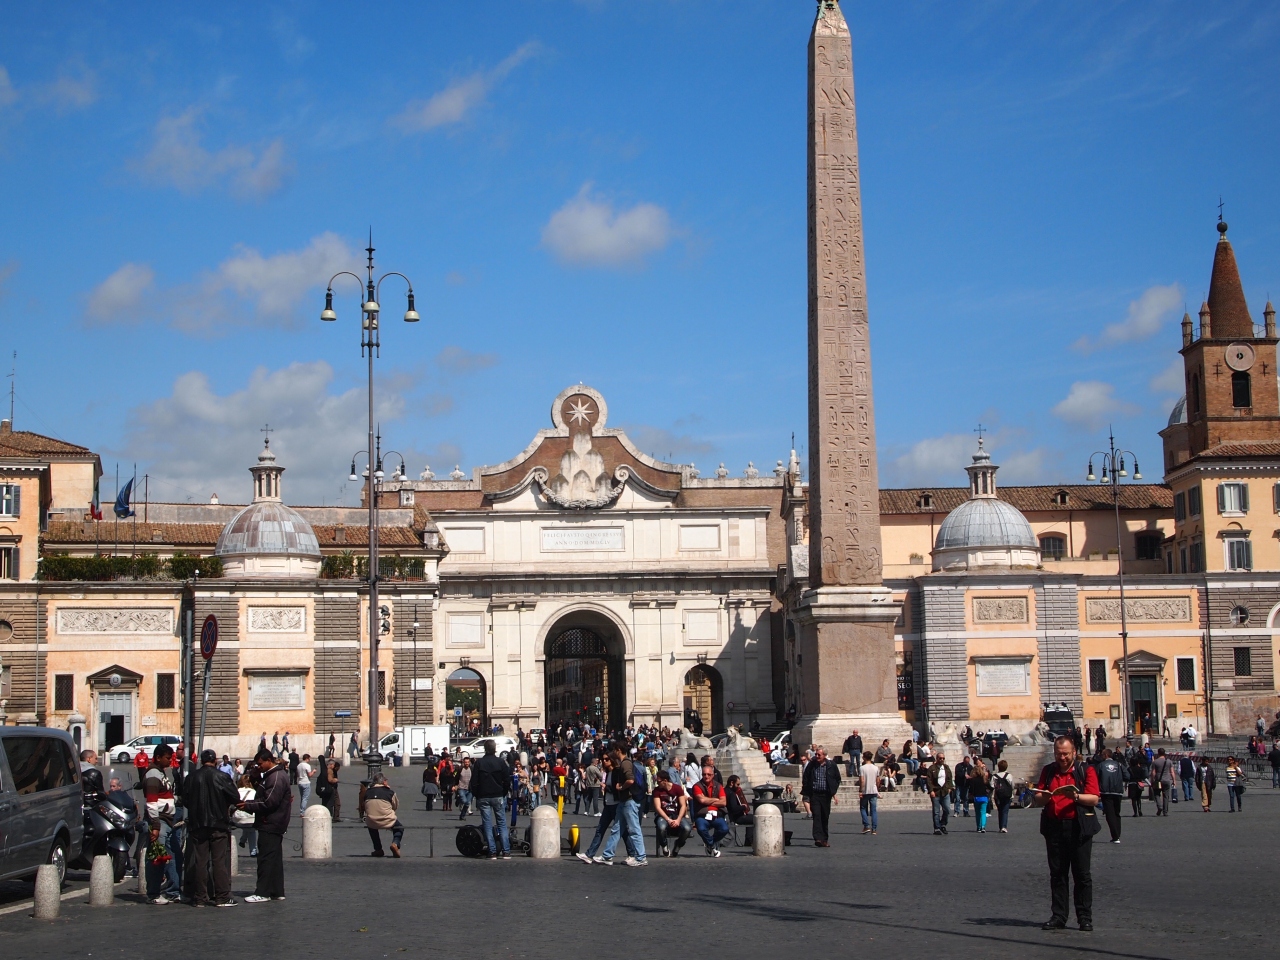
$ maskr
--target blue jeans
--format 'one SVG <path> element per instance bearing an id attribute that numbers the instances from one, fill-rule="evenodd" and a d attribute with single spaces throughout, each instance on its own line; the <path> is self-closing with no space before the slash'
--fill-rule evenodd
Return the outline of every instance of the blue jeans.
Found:
<path id="1" fill-rule="evenodd" d="M 999 829 L 1003 830 L 1007 830 L 1009 812 L 1012 800 L 1001 803 L 997 801 L 998 825 Z"/>
<path id="2" fill-rule="evenodd" d="M 587 851 L 587 857 L 594 857 L 599 850 L 601 843 L 605 841 L 605 849 L 603 855 L 606 859 L 612 859 L 619 834 L 619 825 L 616 818 L 617 806 L 606 804 L 591 843 Z"/>
<path id="3" fill-rule="evenodd" d="M 697 830 L 704 843 L 709 848 L 717 846 L 728 834 L 730 829 L 726 818 L 721 816 L 708 821 L 704 816 L 698 818 L 695 822 Z"/>
<path id="4" fill-rule="evenodd" d="M 878 817 L 877 813 L 878 801 L 878 795 L 871 794 L 860 797 L 860 810 L 863 829 L 878 830 Z"/>
<path id="5" fill-rule="evenodd" d="M 1239 787 L 1234 785 L 1228 785 L 1227 789 L 1229 802 L 1229 810 L 1233 812 L 1239 809 L 1242 813 L 1242 793 Z"/>
<path id="6" fill-rule="evenodd" d="M 1280 788 L 1280 767 L 1272 767 L 1272 788 Z M 1187 798 L 1190 799 L 1189 793 Z"/>
<path id="7" fill-rule="evenodd" d="M 934 830 L 944 830 L 947 825 L 949 817 L 949 810 L 948 799 L 946 795 L 931 797 L 933 825 Z"/>
<path id="8" fill-rule="evenodd" d="M 952 803 L 952 810 L 951 812 L 953 816 L 960 816 L 963 809 L 963 816 L 968 816 L 969 812 L 969 800 L 967 797 L 961 798 L 958 791 L 951 793 Z"/>
<path id="9" fill-rule="evenodd" d="M 640 803 L 632 798 L 620 802 L 618 816 L 621 823 L 621 832 L 629 855 L 640 861 L 646 860 L 646 853 L 643 835 L 640 824 Z"/>
<path id="10" fill-rule="evenodd" d="M 309 802 L 311 791 L 310 783 L 298 785 L 300 797 L 300 811 L 305 811 Z"/>
<path id="11" fill-rule="evenodd" d="M 1188 801 L 1192 800 L 1192 791 L 1194 784 L 1194 777 L 1190 778 L 1182 778 L 1181 781 L 1184 800 Z"/>
<path id="12" fill-rule="evenodd" d="M 457 802 L 460 809 L 460 814 L 459 819 L 464 819 L 469 812 L 472 804 L 472 795 L 470 791 L 459 789 L 457 792 Z"/>
<path id="13" fill-rule="evenodd" d="M 510 854 L 510 838 L 504 812 L 506 797 L 486 797 L 477 799 L 477 804 L 482 820 L 482 834 L 488 843 L 491 854 Z M 497 846 L 500 838 L 501 846 Z"/>
<path id="14" fill-rule="evenodd" d="M 174 847 L 177 832 L 168 824 L 161 820 L 159 832 L 158 843 L 170 854 L 171 860 L 160 866 L 153 865 L 147 855 L 146 862 L 146 886 L 148 899 L 155 899 L 162 895 L 176 900 L 180 894 L 180 881 Z"/>

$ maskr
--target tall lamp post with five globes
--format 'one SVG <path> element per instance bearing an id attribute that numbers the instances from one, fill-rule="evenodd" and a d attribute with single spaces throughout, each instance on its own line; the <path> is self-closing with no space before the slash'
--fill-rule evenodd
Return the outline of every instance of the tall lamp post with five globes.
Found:
<path id="1" fill-rule="evenodd" d="M 369 468 L 368 473 L 368 530 L 369 636 L 370 662 L 367 685 L 369 702 L 369 741 L 365 759 L 370 780 L 381 768 L 381 756 L 378 750 L 379 696 L 378 644 L 379 640 L 377 494 L 378 482 L 382 475 L 381 457 L 377 454 L 380 438 L 375 438 L 374 399 L 374 358 L 380 355 L 380 309 L 379 298 L 381 282 L 392 276 L 404 279 L 408 287 L 407 309 L 402 319 L 407 323 L 419 322 L 420 317 L 415 308 L 412 284 L 408 277 L 398 272 L 388 272 L 375 279 L 374 254 L 370 232 L 366 270 L 367 276 L 363 278 L 353 271 L 340 271 L 332 276 L 328 282 L 324 309 L 321 314 L 321 321 L 332 322 L 338 318 L 333 306 L 333 281 L 342 276 L 354 278 L 363 287 L 364 295 L 361 307 L 361 355 L 367 358 L 368 383 L 367 387 Z"/>
<path id="2" fill-rule="evenodd" d="M 1116 526 L 1122 650 L 1121 670 L 1122 674 L 1122 714 L 1126 737 L 1133 734 L 1130 713 L 1130 694 L 1128 668 L 1128 651 L 1127 612 L 1125 608 L 1125 592 L 1122 529 L 1119 504 L 1119 484 L 1121 479 L 1127 478 L 1126 457 L 1132 460 L 1134 469 L 1132 480 L 1140 481 L 1142 477 L 1135 453 L 1116 448 L 1114 435 L 1109 430 L 1109 450 L 1096 451 L 1090 456 L 1086 480 L 1110 485 L 1112 495 Z M 1100 480 L 1094 473 L 1094 457 L 1101 458 L 1102 469 Z"/>

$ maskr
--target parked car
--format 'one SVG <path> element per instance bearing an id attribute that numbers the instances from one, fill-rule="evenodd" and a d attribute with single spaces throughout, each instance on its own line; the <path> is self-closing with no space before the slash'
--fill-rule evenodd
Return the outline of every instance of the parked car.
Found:
<path id="1" fill-rule="evenodd" d="M 1048 726 L 1052 736 L 1070 735 L 1074 732 L 1076 721 L 1070 709 L 1065 703 L 1055 704 L 1046 703 L 1042 712 L 1042 720 Z"/>
<path id="2" fill-rule="evenodd" d="M 528 733 L 529 742 L 536 747 L 541 742 L 547 746 L 551 745 L 552 740 L 545 728 L 533 728 Z"/>
<path id="3" fill-rule="evenodd" d="M 0 847 L 0 880 L 33 878 L 40 865 L 48 863 L 57 865 L 60 881 L 64 878 L 68 862 L 80 856 L 83 839 L 82 793 L 78 758 L 71 736 L 64 731 L 38 727 L 6 727 L 0 727 L 0 834 L 6 842 Z"/>
<path id="4" fill-rule="evenodd" d="M 485 754 L 485 744 L 490 741 L 495 742 L 497 756 L 505 757 L 508 753 L 519 749 L 517 741 L 513 738 L 504 736 L 482 737 L 463 743 L 456 748 L 455 756 L 459 759 L 469 756 L 474 762 Z"/>
<path id="5" fill-rule="evenodd" d="M 128 763 L 133 761 L 139 751 L 143 753 L 150 758 L 155 747 L 163 743 L 168 744 L 176 751 L 182 741 L 180 737 L 172 735 L 146 735 L 137 737 L 125 744 L 111 747 L 107 754 L 109 760 L 118 763 Z"/>

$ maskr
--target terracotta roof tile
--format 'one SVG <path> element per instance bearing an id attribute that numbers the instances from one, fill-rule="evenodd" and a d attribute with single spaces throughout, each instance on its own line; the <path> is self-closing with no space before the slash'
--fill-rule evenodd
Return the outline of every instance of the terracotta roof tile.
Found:
<path id="1" fill-rule="evenodd" d="M 224 524 L 212 523 L 150 523 L 122 521 L 119 526 L 119 543 L 143 546 L 154 544 L 213 551 Z M 115 544 L 116 525 L 113 519 L 105 519 L 96 525 L 91 522 L 51 521 L 42 539 L 46 546 L 56 550 L 60 545 Z M 312 525 L 321 548 L 355 549 L 368 547 L 367 527 L 350 525 L 343 527 L 346 539 L 340 543 L 337 537 L 338 525 Z M 406 548 L 421 547 L 421 536 L 410 527 L 380 527 L 379 544 L 388 548 Z"/>
<path id="2" fill-rule="evenodd" d="M 1208 448 L 1196 455 L 1195 459 L 1205 458 L 1210 459 L 1222 459 L 1252 457 L 1275 457 L 1280 456 L 1280 441 L 1226 441 Z"/>
<path id="3" fill-rule="evenodd" d="M 1209 308 L 1212 335 L 1214 339 L 1249 339 L 1254 336 L 1253 323 L 1247 306 L 1237 265 L 1233 250 L 1225 235 L 1225 224 L 1220 224 L 1221 237 L 1216 246 L 1207 303 Z"/>
<path id="4" fill-rule="evenodd" d="M 0 434 L 0 456 L 95 456 L 88 448 L 27 431 L 13 431 Z"/>
<path id="5" fill-rule="evenodd" d="M 997 496 L 1025 513 L 1029 512 L 1113 509 L 1110 487 L 1084 484 L 1011 487 L 997 487 Z M 946 514 L 969 498 L 968 487 L 921 487 L 902 489 L 884 489 L 880 491 L 880 510 L 882 515 L 923 514 Z M 1123 509 L 1172 510 L 1172 491 L 1164 485 L 1135 483 L 1120 485 L 1120 502 Z M 1056 503 L 1054 497 L 1061 492 L 1068 494 L 1066 506 Z M 930 507 L 921 506 L 921 499 L 926 493 L 933 499 Z"/>

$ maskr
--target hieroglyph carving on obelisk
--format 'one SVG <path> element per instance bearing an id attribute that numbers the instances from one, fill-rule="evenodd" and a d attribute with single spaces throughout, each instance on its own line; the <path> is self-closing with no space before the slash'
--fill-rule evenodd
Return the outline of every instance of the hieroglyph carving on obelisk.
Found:
<path id="1" fill-rule="evenodd" d="M 882 572 L 875 435 L 850 31 L 837 0 L 820 0 L 809 47 L 809 129 L 808 160 L 809 246 L 810 479 L 811 525 L 810 586 L 880 585 Z"/>

